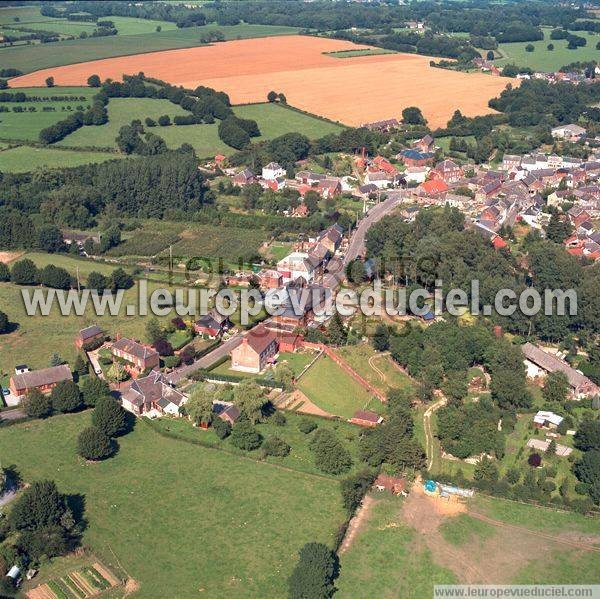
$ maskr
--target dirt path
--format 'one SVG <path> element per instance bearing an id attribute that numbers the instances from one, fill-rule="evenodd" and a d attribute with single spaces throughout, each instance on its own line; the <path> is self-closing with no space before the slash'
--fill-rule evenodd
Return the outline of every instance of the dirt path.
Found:
<path id="1" fill-rule="evenodd" d="M 426 451 L 428 459 L 427 467 L 428 471 L 432 468 L 434 451 L 435 451 L 434 438 L 431 429 L 431 416 L 435 411 L 446 404 L 447 400 L 443 395 L 438 401 L 433 404 L 425 411 L 423 416 L 424 428 L 426 439 Z"/>
<path id="2" fill-rule="evenodd" d="M 584 543 L 578 542 L 544 533 L 539 531 L 535 531 L 528 528 L 503 522 L 498 520 L 493 519 L 480 513 L 469 511 L 469 515 L 479 520 L 497 527 L 513 530 L 554 542 L 570 546 L 574 548 L 586 551 L 600 552 L 600 546 L 596 546 Z"/>
<path id="3" fill-rule="evenodd" d="M 371 495 L 366 495 L 360 507 L 350 522 L 343 541 L 338 552 L 340 554 L 347 551 L 356 537 L 360 529 L 366 521 L 370 513 L 372 507 L 376 501 Z"/>
<path id="4" fill-rule="evenodd" d="M 389 356 L 389 352 L 383 352 L 385 353 L 380 353 L 372 355 L 368 360 L 368 364 L 376 373 L 379 377 L 382 383 L 387 384 L 387 378 L 384 372 L 377 367 L 374 362 L 377 358 Z"/>

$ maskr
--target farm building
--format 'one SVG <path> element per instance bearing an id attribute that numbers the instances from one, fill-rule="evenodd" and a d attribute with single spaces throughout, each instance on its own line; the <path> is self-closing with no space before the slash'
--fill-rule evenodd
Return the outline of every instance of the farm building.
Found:
<path id="1" fill-rule="evenodd" d="M 12 376 L 9 383 L 9 387 L 11 394 L 17 397 L 22 397 L 32 390 L 36 389 L 43 393 L 48 393 L 60 382 L 73 379 L 72 374 L 68 365 L 60 365 L 39 370 L 25 372 Z"/>
<path id="2" fill-rule="evenodd" d="M 550 411 L 538 411 L 535 415 L 533 419 L 534 425 L 537 428 L 545 428 L 556 429 L 560 425 L 564 418 Z"/>
<path id="3" fill-rule="evenodd" d="M 585 137 L 586 133 L 586 129 L 578 125 L 574 124 L 569 124 L 556 127 L 551 130 L 552 137 L 559 139 L 563 139 L 567 141 L 571 141 L 575 142 L 580 140 Z"/>
<path id="4" fill-rule="evenodd" d="M 357 425 L 367 427 L 374 427 L 382 422 L 383 418 L 375 412 L 367 410 L 357 410 L 349 421 L 350 422 Z"/>
<path id="5" fill-rule="evenodd" d="M 542 377 L 551 372 L 563 372 L 567 377 L 571 390 L 571 397 L 576 400 L 596 394 L 600 391 L 600 389 L 588 378 L 580 372 L 573 368 L 566 362 L 531 343 L 525 343 L 522 347 L 527 374 L 531 378 L 535 378 Z"/>

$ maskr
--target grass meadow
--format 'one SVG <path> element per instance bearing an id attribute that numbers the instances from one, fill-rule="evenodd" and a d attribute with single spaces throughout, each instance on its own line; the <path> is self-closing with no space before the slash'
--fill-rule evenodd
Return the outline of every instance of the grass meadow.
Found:
<path id="1" fill-rule="evenodd" d="M 116 456 L 101 463 L 89 464 L 76 455 L 76 435 L 91 422 L 89 412 L 13 426 L 4 430 L 0 438 L 0 451 L 5 465 L 15 465 L 25 482 L 53 478 L 62 492 L 84 496 L 87 525 L 82 541 L 110 567 L 124 571 L 141 585 L 136 597 L 189 597 L 201 592 L 207 596 L 270 597 L 286 595 L 287 579 L 297 559 L 297 552 L 306 542 L 316 540 L 332 545 L 334 534 L 344 517 L 338 483 L 328 478 L 295 471 L 162 437 L 139 421 L 133 432 L 119 439 L 119 450 Z"/>
<path id="2" fill-rule="evenodd" d="M 84 111 L 91 105 L 91 97 L 98 91 L 88 87 L 59 87 L 45 88 L 25 88 L 16 90 L 31 95 L 44 97 L 59 96 L 77 96 L 78 100 L 51 100 L 40 102 L 2 102 L 0 106 L 7 108 L 11 112 L 0 112 L 0 139 L 38 142 L 40 130 L 52 125 L 80 109 Z M 25 108 L 26 112 L 12 112 L 13 107 Z M 43 111 L 47 107 L 52 107 L 55 111 Z"/>
<path id="3" fill-rule="evenodd" d="M 275 35 L 287 35 L 297 33 L 299 28 L 283 26 L 257 25 L 244 23 L 230 26 L 205 25 L 207 26 L 167 30 L 156 32 L 71 40 L 45 44 L 38 44 L 0 48 L 0 62 L 5 66 L 19 69 L 25 73 L 41 69 L 98 59 L 180 48 L 187 48 L 202 45 L 200 39 L 209 32 L 217 30 L 222 32 L 227 40 L 263 37 Z M 7 14 L 4 18 L 11 18 Z"/>
<path id="4" fill-rule="evenodd" d="M 45 148 L 26 146 L 18 146 L 0 151 L 0 171 L 18 173 L 29 172 L 39 168 L 49 169 L 54 168 L 74 167 L 92 163 L 98 163 L 123 157 L 115 153 Z"/>
<path id="5" fill-rule="evenodd" d="M 401 521 L 402 500 L 386 493 L 377 496 L 377 502 L 372 506 L 369 517 L 350 547 L 340 558 L 341 574 L 336 584 L 338 591 L 335 596 L 344 599 L 350 599 L 357 596 L 357 589 L 369 589 L 365 596 L 378 597 L 401 597 L 405 599 L 420 599 L 431 596 L 433 583 L 440 584 L 453 584 L 457 582 L 453 573 L 436 564 L 428 550 L 418 540 L 418 535 L 416 531 Z"/>
<path id="6" fill-rule="evenodd" d="M 103 125 L 82 127 L 55 145 L 67 147 L 87 147 L 92 146 L 112 148 L 116 147 L 115 139 L 121 126 L 129 123 L 136 117 L 144 123 L 146 116 L 156 120 L 165 113 L 171 117 L 190 114 L 177 105 L 165 100 L 142 98 L 112 98 L 108 104 L 109 122 Z M 256 120 L 262 135 L 252 141 L 268 140 L 289 132 L 301 132 L 312 139 L 341 131 L 342 127 L 328 121 L 274 104 L 265 103 L 239 106 L 234 107 L 235 114 L 240 117 Z M 211 157 L 218 153 L 231 154 L 236 151 L 218 138 L 218 123 L 210 124 L 159 127 L 145 127 L 146 131 L 150 131 L 162 137 L 170 148 L 177 148 L 184 142 L 192 145 L 200 157 Z"/>
<path id="7" fill-rule="evenodd" d="M 567 49 L 567 40 L 550 40 L 551 29 L 543 27 L 544 35 L 544 40 L 529 42 L 501 43 L 498 48 L 505 57 L 494 61 L 499 65 L 513 63 L 519 66 L 529 67 L 535 70 L 551 72 L 556 71 L 563 66 L 576 61 L 583 61 L 600 60 L 600 50 L 596 50 L 596 45 L 600 40 L 600 34 L 589 34 L 583 31 L 571 32 L 587 39 L 587 45 L 573 50 Z M 530 43 L 536 49 L 532 52 L 526 52 L 525 47 Z M 551 42 L 554 46 L 554 50 L 550 51 L 546 48 Z"/>

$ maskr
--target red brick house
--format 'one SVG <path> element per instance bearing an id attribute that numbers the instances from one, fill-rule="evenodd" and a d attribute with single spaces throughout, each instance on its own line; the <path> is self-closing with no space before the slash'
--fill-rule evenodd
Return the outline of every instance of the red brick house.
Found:
<path id="1" fill-rule="evenodd" d="M 266 289 L 277 289 L 283 285 L 283 278 L 281 274 L 276 270 L 272 269 L 265 269 L 260 271 L 257 275 L 258 280 L 261 288 Z"/>
<path id="2" fill-rule="evenodd" d="M 428 134 L 422 138 L 413 143 L 412 147 L 416 150 L 420 152 L 425 153 L 433 152 L 435 148 L 434 138 Z"/>
<path id="3" fill-rule="evenodd" d="M 279 351 L 282 352 L 293 353 L 302 347 L 303 341 L 303 336 L 299 334 L 295 333 L 280 333 L 278 335 Z"/>
<path id="4" fill-rule="evenodd" d="M 278 352 L 279 345 L 276 334 L 267 329 L 262 325 L 258 325 L 247 334 L 243 339 L 241 344 L 232 350 L 231 357 L 232 370 L 246 372 L 259 373 L 263 371 L 269 362 L 273 361 Z"/>
<path id="5" fill-rule="evenodd" d="M 236 423 L 239 418 L 241 414 L 240 410 L 234 405 L 225 406 L 224 409 L 218 413 L 218 417 L 227 422 L 232 426 Z"/>
<path id="6" fill-rule="evenodd" d="M 73 379 L 72 374 L 68 365 L 61 365 L 38 370 L 25 372 L 12 376 L 9 383 L 9 387 L 11 394 L 17 397 L 22 397 L 32 390 L 36 389 L 43 393 L 48 393 L 60 382 Z"/>
<path id="7" fill-rule="evenodd" d="M 454 162 L 450 160 L 444 160 L 435 167 L 434 172 L 438 174 L 446 183 L 457 182 L 462 176 L 462 171 L 461 167 Z"/>
<path id="8" fill-rule="evenodd" d="M 92 325 L 92 326 L 82 329 L 77 334 L 75 342 L 76 346 L 80 349 L 99 345 L 104 341 L 105 335 L 102 329 L 96 325 Z"/>
<path id="9" fill-rule="evenodd" d="M 153 369 L 158 367 L 160 363 L 160 358 L 158 352 L 151 347 L 139 343 L 139 342 L 125 338 L 121 338 L 114 343 L 111 349 L 113 356 L 123 359 L 128 363 L 128 370 L 132 375 L 138 374 L 145 370 Z"/>

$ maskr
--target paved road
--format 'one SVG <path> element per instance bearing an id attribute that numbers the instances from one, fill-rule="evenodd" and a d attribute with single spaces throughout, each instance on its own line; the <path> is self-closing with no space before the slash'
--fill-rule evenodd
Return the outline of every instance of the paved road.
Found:
<path id="1" fill-rule="evenodd" d="M 323 285 L 333 290 L 338 287 L 345 276 L 345 268 L 348 263 L 360 256 L 364 256 L 366 249 L 365 241 L 367 233 L 371 226 L 388 214 L 404 201 L 398 191 L 389 191 L 389 197 L 384 201 L 371 208 L 366 216 L 360 221 L 358 226 L 353 232 L 350 239 L 347 251 L 343 260 L 333 258 L 328 265 L 328 272 L 323 279 Z"/>
<path id="2" fill-rule="evenodd" d="M 175 370 L 167 376 L 167 380 L 172 384 L 177 384 L 199 369 L 206 369 L 231 352 L 235 348 L 241 344 L 244 334 L 242 333 L 237 333 L 213 350 L 190 365 L 179 368 Z"/>

